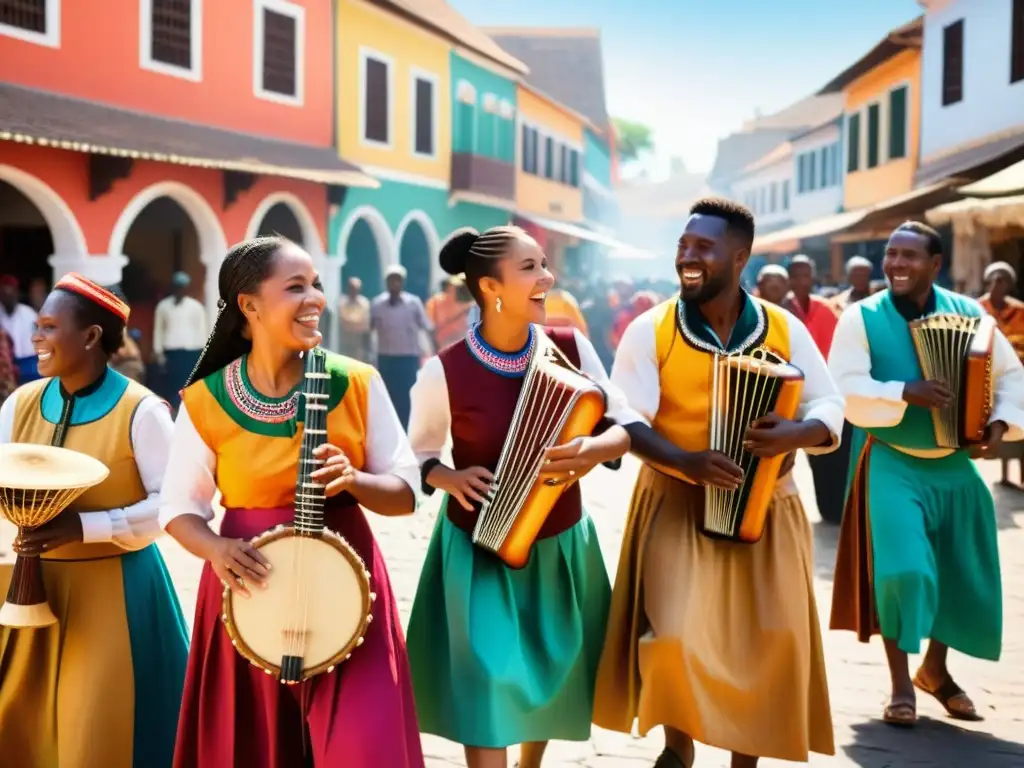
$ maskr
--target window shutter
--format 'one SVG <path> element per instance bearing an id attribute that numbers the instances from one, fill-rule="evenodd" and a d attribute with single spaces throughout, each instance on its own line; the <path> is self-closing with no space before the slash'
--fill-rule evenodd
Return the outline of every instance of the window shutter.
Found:
<path id="1" fill-rule="evenodd" d="M 430 155 L 434 154 L 433 116 L 434 112 L 434 103 L 433 82 L 416 78 L 415 83 L 415 152 L 421 154 Z"/>
<path id="2" fill-rule="evenodd" d="M 889 160 L 907 157 L 907 87 L 903 86 L 894 90 L 890 93 L 889 114 Z"/>
<path id="3" fill-rule="evenodd" d="M 860 114 L 858 113 L 849 116 L 847 127 L 848 128 L 847 145 L 847 173 L 853 173 L 859 171 L 860 161 L 859 157 L 860 141 Z"/>
<path id="4" fill-rule="evenodd" d="M 368 57 L 365 64 L 365 74 L 366 78 L 365 89 L 365 139 L 385 143 L 390 142 L 389 131 L 389 121 L 388 64 Z"/>

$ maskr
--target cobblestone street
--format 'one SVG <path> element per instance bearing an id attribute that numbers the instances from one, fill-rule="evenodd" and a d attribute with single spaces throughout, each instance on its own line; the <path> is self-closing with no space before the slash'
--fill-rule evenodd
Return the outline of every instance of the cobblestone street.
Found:
<path id="1" fill-rule="evenodd" d="M 851 635 L 825 632 L 825 645 L 837 746 L 837 757 L 812 756 L 811 766 L 862 766 L 866 768 L 891 768 L 928 766 L 994 768 L 1024 767 L 1024 495 L 997 488 L 1005 609 L 1004 658 L 998 665 L 953 655 L 951 664 L 954 675 L 974 698 L 986 721 L 975 724 L 954 724 L 931 698 L 919 698 L 920 723 L 914 731 L 897 731 L 879 721 L 887 690 L 887 674 L 880 642 L 861 646 Z M 410 519 L 371 519 L 386 557 L 404 621 L 408 619 L 423 556 L 435 517 L 437 503 L 432 503 Z M 547 765 L 592 768 L 648 768 L 661 750 L 660 729 L 643 739 L 596 729 L 588 744 L 555 743 L 550 747 Z M 609 569 L 613 572 L 636 463 L 628 458 L 619 473 L 600 469 L 582 482 L 588 509 L 595 519 Z M 816 593 L 823 626 L 827 624 L 836 536 L 836 529 L 816 523 Z M 200 564 L 168 538 L 160 543 L 175 579 L 187 615 L 191 617 Z M 436 738 L 424 737 L 429 768 L 464 765 L 460 747 Z M 798 480 L 811 520 L 818 520 L 808 468 L 802 458 L 797 465 Z M 727 754 L 698 746 L 698 765 L 716 768 L 728 765 Z M 982 469 L 991 481 L 997 477 L 998 465 L 986 464 Z M 785 765 L 776 761 L 762 761 L 764 766 Z"/>

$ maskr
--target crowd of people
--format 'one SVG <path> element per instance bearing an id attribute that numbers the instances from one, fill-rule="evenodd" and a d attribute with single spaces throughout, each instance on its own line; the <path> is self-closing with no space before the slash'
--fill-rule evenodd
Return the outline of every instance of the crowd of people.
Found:
<path id="1" fill-rule="evenodd" d="M 988 268 L 989 292 L 980 303 L 934 284 L 942 259 L 940 237 L 924 224 L 904 223 L 888 239 L 882 266 L 889 288 L 872 293 L 864 263 L 850 261 L 848 289 L 828 300 L 814 294 L 814 262 L 802 257 L 761 271 L 755 296 L 740 285 L 756 232 L 752 212 L 729 199 L 706 198 L 695 203 L 677 244 L 678 285 L 660 294 L 627 284 L 560 290 L 538 243 L 518 227 L 459 231 L 445 242 L 438 259 L 451 280 L 425 304 L 405 290 L 401 267 L 387 272 L 385 293 L 370 299 L 353 280 L 337 308 L 345 354 L 326 353 L 327 404 L 301 397 L 306 354 L 323 341 L 318 327 L 328 307 L 312 257 L 280 237 L 257 237 L 233 247 L 221 266 L 219 312 L 190 370 L 174 422 L 168 401 L 110 367 L 124 344 L 130 309 L 120 296 L 73 274 L 61 279 L 39 308 L 30 340 L 40 378 L 20 386 L 0 407 L 0 441 L 62 445 L 91 455 L 110 466 L 110 476 L 50 523 L 19 535 L 16 551 L 39 556 L 59 625 L 33 631 L 0 628 L 0 756 L 19 756 L 18 768 L 120 766 L 191 768 L 325 766 L 424 768 L 420 732 L 462 743 L 468 768 L 507 768 L 508 748 L 520 745 L 520 768 L 539 768 L 549 740 L 588 740 L 592 724 L 627 733 L 664 727 L 665 746 L 655 768 L 691 768 L 697 741 L 730 751 L 734 768 L 755 767 L 761 757 L 801 762 L 836 752 L 822 639 L 813 585 L 813 536 L 791 473 L 797 451 L 810 456 L 821 514 L 842 525 L 830 627 L 883 638 L 893 686 L 882 719 L 901 728 L 917 723 L 916 691 L 935 697 L 954 719 L 980 720 L 974 701 L 951 675 L 949 650 L 995 661 L 1002 645 L 1002 602 L 993 500 L 971 459 L 997 457 L 1024 438 L 1024 368 L 1019 357 L 1023 306 L 1008 295 L 1016 275 L 1005 263 Z M 303 416 L 313 406 L 326 412 L 322 444 L 310 455 L 311 481 L 326 493 L 325 521 L 363 558 L 375 593 L 374 620 L 348 660 L 305 683 L 284 686 L 239 654 L 221 616 L 226 590 L 243 599 L 270 583 L 281 569 L 251 543 L 254 536 L 293 519 Z M 514 424 L 527 370 L 540 347 L 554 349 L 605 392 L 604 418 L 593 434 L 544 450 L 539 480 L 563 488 L 521 568 L 512 568 L 472 541 L 481 505 L 497 493 L 495 472 Z M 800 369 L 804 379 L 793 419 L 767 413 L 744 429 L 743 450 L 780 468 L 761 535 L 753 543 L 706 535 L 705 500 L 711 489 L 737 490 L 747 479 L 736 458 L 710 448 L 711 374 L 720 357 L 763 350 Z M 992 352 L 992 411 L 981 440 L 962 450 L 939 447 L 929 411 L 951 402 L 950 382 L 923 380 L 908 323 L 936 311 L 978 317 L 987 310 L 1000 321 Z M 384 562 L 364 512 L 400 517 L 436 491 L 444 495 L 422 569 L 406 640 Z M 576 482 L 598 465 L 611 465 L 629 451 L 642 460 L 613 579 L 608 572 Z M 204 562 L 191 638 L 154 539 L 164 531 Z M 168 369 L 172 350 L 192 348 L 198 337 L 172 334 L 161 348 Z M 171 326 L 186 320 L 180 289 L 165 311 Z M 913 676 L 906 655 L 928 649 Z M 6 590 L 12 567 L 0 565 L 0 591 Z M 215 529 L 214 498 L 226 509 Z"/>

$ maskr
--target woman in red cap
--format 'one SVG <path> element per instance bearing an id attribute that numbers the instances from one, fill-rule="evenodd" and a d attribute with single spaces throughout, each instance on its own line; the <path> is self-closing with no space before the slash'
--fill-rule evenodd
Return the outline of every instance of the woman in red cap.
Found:
<path id="1" fill-rule="evenodd" d="M 108 360 L 121 344 L 130 308 L 113 294 L 75 273 L 62 277 L 41 308 L 32 341 L 42 379 L 19 387 L 0 408 L 0 441 L 61 446 L 90 455 L 111 469 L 106 480 L 90 489 L 52 522 L 19 536 L 14 550 L 40 556 L 49 604 L 60 623 L 36 630 L 0 628 L 0 759 L 22 768 L 133 768 L 167 768 L 171 763 L 187 655 L 187 628 L 168 574 L 154 541 L 159 534 L 160 492 L 173 429 L 168 405 L 144 387 L 109 368 Z M 7 592 L 12 566 L 0 565 L 0 592 Z"/>

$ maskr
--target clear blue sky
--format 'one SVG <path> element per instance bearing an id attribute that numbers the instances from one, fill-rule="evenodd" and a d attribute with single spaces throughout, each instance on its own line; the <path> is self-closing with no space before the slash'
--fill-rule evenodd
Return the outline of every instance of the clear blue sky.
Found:
<path id="1" fill-rule="evenodd" d="M 667 167 L 669 156 L 680 155 L 692 171 L 708 170 L 713 162 L 717 139 L 737 129 L 759 109 L 764 113 L 775 111 L 817 90 L 836 74 L 868 51 L 889 30 L 916 17 L 922 11 L 916 0 L 712 0 L 698 4 L 690 0 L 521 0 L 504 3 L 493 0 L 448 0 L 473 23 L 482 26 L 589 26 L 601 29 L 608 103 L 611 114 L 645 123 L 653 129 L 657 146 L 656 170 Z"/>

